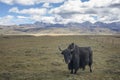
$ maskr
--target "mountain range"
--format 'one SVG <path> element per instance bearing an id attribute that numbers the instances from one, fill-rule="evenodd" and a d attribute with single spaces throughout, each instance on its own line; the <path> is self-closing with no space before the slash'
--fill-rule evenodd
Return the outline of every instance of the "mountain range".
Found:
<path id="1" fill-rule="evenodd" d="M 50 34 L 71 34 L 76 35 L 85 34 L 89 35 L 87 34 L 92 34 L 105 35 L 103 34 L 109 35 L 116 34 L 120 34 L 120 22 L 116 22 L 108 23 L 98 22 L 92 23 L 88 21 L 80 23 L 78 23 L 71 22 L 71 23 L 64 24 L 56 23 L 57 24 L 50 23 L 40 22 L 36 22 L 32 24 L 28 24 L 12 25 L 0 25 L 0 34 L 44 34 L 42 35 L 47 34 L 45 35 Z"/>

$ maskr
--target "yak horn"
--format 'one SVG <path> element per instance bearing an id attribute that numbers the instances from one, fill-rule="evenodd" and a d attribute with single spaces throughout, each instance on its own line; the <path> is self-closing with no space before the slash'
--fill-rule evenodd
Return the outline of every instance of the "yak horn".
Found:
<path id="1" fill-rule="evenodd" d="M 63 51 L 60 47 L 59 45 L 58 48 L 60 51 Z"/>

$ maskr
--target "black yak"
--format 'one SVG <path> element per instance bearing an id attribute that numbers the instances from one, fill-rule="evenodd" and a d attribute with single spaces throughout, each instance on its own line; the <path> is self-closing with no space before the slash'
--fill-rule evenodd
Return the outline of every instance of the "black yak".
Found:
<path id="1" fill-rule="evenodd" d="M 59 46 L 59 50 L 63 52 L 61 54 L 65 55 L 64 56 L 65 61 L 68 65 L 68 69 L 71 70 L 71 74 L 74 74 L 72 73 L 76 74 L 79 68 L 83 68 L 81 69 L 85 70 L 85 66 L 88 65 L 89 65 L 90 69 L 90 72 L 92 72 L 91 66 L 92 66 L 93 59 L 92 58 L 93 54 L 92 56 L 92 51 L 90 47 L 80 47 L 76 45 L 73 43 L 71 43 L 68 47 L 67 49 L 63 50 L 62 51 L 60 47 Z"/>

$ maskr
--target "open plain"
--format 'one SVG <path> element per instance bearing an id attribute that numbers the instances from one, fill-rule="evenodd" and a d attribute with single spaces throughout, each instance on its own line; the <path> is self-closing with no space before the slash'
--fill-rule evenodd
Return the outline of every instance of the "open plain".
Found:
<path id="1" fill-rule="evenodd" d="M 0 80 L 120 80 L 120 36 L 118 35 L 102 35 L 104 36 L 96 35 L 73 35 L 67 36 L 68 35 L 61 36 L 63 35 L 57 36 L 28 36 L 30 35 L 22 36 L 13 35 L 15 36 L 7 36 L 1 35 L 0 38 Z M 91 74 L 89 71 L 89 66 L 88 68 L 87 66 L 85 71 L 83 71 L 79 69 L 78 73 L 76 75 L 70 74 L 69 70 L 67 69 L 67 65 L 65 64 L 63 56 L 61 55 L 59 49 L 58 51 L 58 46 L 59 46 L 63 49 L 67 48 L 68 45 L 73 42 L 80 46 L 89 46 L 92 48 L 93 52 L 93 64 L 92 69 L 93 67 L 93 71 Z"/>

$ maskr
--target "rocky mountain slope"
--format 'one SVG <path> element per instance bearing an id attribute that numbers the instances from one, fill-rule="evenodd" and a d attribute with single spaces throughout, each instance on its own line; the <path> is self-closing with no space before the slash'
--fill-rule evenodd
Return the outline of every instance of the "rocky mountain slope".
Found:
<path id="1" fill-rule="evenodd" d="M 60 23 L 56 24 L 46 23 L 40 22 L 36 22 L 33 24 L 28 24 L 12 25 L 8 25 L 6 26 L 0 25 L 0 34 L 73 34 L 77 35 L 82 34 L 101 34 L 99 35 L 108 34 L 106 35 L 111 34 L 109 35 L 114 34 L 120 34 L 120 22 L 106 23 L 100 22 L 92 23 L 88 21 L 81 23 L 75 23 L 71 22 L 73 23 L 63 24 L 58 24 Z"/>

